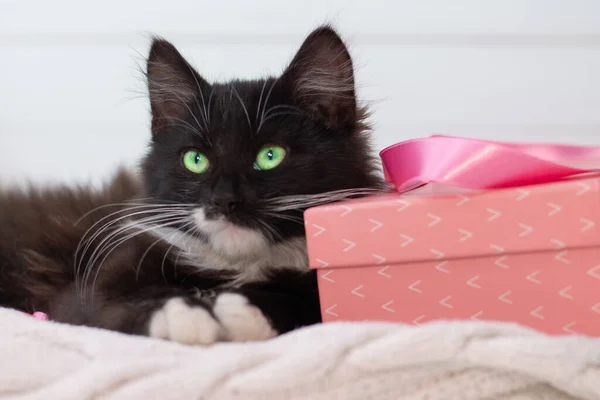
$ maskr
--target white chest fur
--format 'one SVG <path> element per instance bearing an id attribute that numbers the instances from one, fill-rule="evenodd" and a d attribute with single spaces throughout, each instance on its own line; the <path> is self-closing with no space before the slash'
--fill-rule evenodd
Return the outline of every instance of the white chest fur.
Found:
<path id="1" fill-rule="evenodd" d="M 233 284 L 264 280 L 270 270 L 286 268 L 300 270 L 308 270 L 308 264 L 305 239 L 300 237 L 273 244 L 266 241 L 264 244 L 255 240 L 260 246 L 251 247 L 253 251 L 249 251 L 248 242 L 244 242 L 242 235 L 224 244 L 230 237 L 223 236 L 208 242 L 192 235 L 186 235 L 174 228 L 158 228 L 151 231 L 154 235 L 163 239 L 179 249 L 178 263 L 205 269 L 235 271 L 238 275 Z M 235 249 L 237 243 L 240 247 Z"/>

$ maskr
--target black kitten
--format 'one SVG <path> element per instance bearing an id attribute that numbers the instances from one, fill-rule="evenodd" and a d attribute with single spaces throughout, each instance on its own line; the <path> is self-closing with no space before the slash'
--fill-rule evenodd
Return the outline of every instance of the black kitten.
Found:
<path id="1" fill-rule="evenodd" d="M 316 29 L 303 44 L 286 71 L 278 78 L 211 84 L 204 80 L 168 41 L 154 39 L 148 60 L 147 75 L 152 113 L 152 138 L 149 152 L 143 161 L 141 182 L 122 173 L 103 191 L 59 189 L 25 193 L 10 191 L 0 194 L 0 305 L 28 311 L 45 311 L 51 319 L 190 343 L 206 344 L 221 340 L 242 341 L 268 338 L 301 326 L 321 321 L 315 275 L 308 270 L 302 216 L 307 207 L 375 192 L 383 187 L 370 151 L 363 121 L 366 113 L 357 106 L 351 57 L 342 41 L 330 27 Z"/>

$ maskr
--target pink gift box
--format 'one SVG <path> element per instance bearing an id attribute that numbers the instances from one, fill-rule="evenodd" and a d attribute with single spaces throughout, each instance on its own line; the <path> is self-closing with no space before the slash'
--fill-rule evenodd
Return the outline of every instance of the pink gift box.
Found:
<path id="1" fill-rule="evenodd" d="M 489 320 L 515 322 L 552 334 L 582 334 L 600 336 L 600 238 L 597 225 L 600 221 L 600 180 L 595 176 L 542 184 L 457 194 L 433 195 L 392 193 L 312 208 L 304 212 L 310 267 L 317 269 L 323 321 L 383 320 L 418 324 L 437 319 Z"/>

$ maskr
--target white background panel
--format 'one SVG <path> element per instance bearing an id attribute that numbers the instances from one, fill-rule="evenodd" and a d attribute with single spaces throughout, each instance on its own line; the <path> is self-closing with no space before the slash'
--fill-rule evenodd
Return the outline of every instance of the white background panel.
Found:
<path id="1" fill-rule="evenodd" d="M 130 34 L 137 31 L 156 31 L 188 33 L 192 35 L 269 35 L 273 34 L 302 35 L 315 24 L 327 19 L 343 24 L 351 33 L 366 34 L 442 33 L 447 34 L 600 34 L 597 17 L 598 2 L 594 0 L 411 0 L 261 0 L 257 1 L 235 0 L 208 1 L 192 0 L 151 1 L 145 0 L 105 0 L 101 2 L 86 2 L 78 0 L 3 0 L 0 4 L 0 33 L 31 35 L 42 33 L 56 34 L 83 33 Z"/>
<path id="2" fill-rule="evenodd" d="M 600 2 L 593 0 L 530 0 L 312 1 L 300 2 L 268 0 L 254 2 L 174 0 L 167 2 L 134 0 L 97 2 L 25 0 L 0 0 L 0 182 L 102 180 L 121 163 L 133 164 L 144 151 L 148 133 L 147 101 L 137 64 L 143 63 L 150 31 L 172 40 L 209 80 L 224 80 L 234 77 L 254 77 L 282 71 L 309 29 L 324 21 L 332 20 L 349 42 L 356 65 L 360 96 L 375 110 L 372 119 L 377 150 L 402 139 L 439 133 L 491 139 L 570 142 L 600 145 Z"/>

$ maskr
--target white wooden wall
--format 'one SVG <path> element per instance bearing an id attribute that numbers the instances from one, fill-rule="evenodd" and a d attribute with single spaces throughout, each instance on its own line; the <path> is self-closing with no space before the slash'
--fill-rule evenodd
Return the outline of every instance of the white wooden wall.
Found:
<path id="1" fill-rule="evenodd" d="M 78 0 L 0 0 L 0 182 L 101 180 L 120 163 L 132 163 L 144 152 L 149 126 L 147 102 L 136 66 L 146 54 L 150 33 L 159 34 L 174 42 L 207 78 L 222 80 L 235 76 L 248 77 L 281 72 L 306 34 L 321 22 L 332 21 L 349 41 L 358 69 L 359 94 L 373 106 L 377 149 L 404 139 L 438 133 L 493 139 L 568 142 L 600 144 L 600 0 L 305 0 L 301 1 L 267 0 L 254 1 L 234 0 L 108 0 L 89 2 Z"/>

